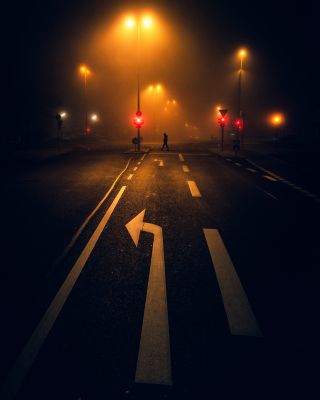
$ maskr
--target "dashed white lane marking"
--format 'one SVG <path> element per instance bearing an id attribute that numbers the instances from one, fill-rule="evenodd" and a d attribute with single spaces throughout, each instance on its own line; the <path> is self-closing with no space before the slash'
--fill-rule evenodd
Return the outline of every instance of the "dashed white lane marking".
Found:
<path id="1" fill-rule="evenodd" d="M 257 172 L 257 171 L 251 168 L 246 168 L 247 170 L 253 173 Z"/>
<path id="2" fill-rule="evenodd" d="M 139 168 L 137 167 L 133 168 L 133 171 L 135 171 Z"/>
<path id="3" fill-rule="evenodd" d="M 235 162 L 234 164 L 238 166 L 242 166 L 242 164 Z"/>
<path id="4" fill-rule="evenodd" d="M 225 159 L 230 162 L 232 161 L 232 160 L 228 158 Z"/>
<path id="5" fill-rule="evenodd" d="M 183 156 L 180 152 L 179 154 L 179 160 L 181 161 L 185 161 Z"/>
<path id="6" fill-rule="evenodd" d="M 184 172 L 190 172 L 189 167 L 186 165 L 182 165 L 182 168 Z"/>
<path id="7" fill-rule="evenodd" d="M 195 182 L 196 181 L 187 181 L 192 197 L 201 197 L 201 194 Z"/>
<path id="8" fill-rule="evenodd" d="M 141 163 L 142 162 L 138 162 L 137 165 L 140 165 Z"/>
<path id="9" fill-rule="evenodd" d="M 146 154 L 145 154 L 139 159 L 142 161 L 143 161 L 146 156 Z"/>
<path id="10" fill-rule="evenodd" d="M 163 160 L 160 160 L 159 165 L 161 167 L 165 166 L 164 165 L 164 164 Z"/>
<path id="11" fill-rule="evenodd" d="M 270 180 L 271 181 L 275 182 L 278 180 L 273 177 L 268 175 L 267 175 L 262 176 L 266 179 Z"/>
<path id="12" fill-rule="evenodd" d="M 112 214 L 123 194 L 127 186 L 122 187 L 103 217 L 78 258 L 44 315 L 16 361 L 1 389 L 0 398 L 4 400 L 13 399 L 17 393 L 21 385 L 39 352 L 43 344 L 52 328 L 75 284 L 78 278 L 91 254 L 100 236 L 108 222 Z"/>
<path id="13" fill-rule="evenodd" d="M 203 229 L 219 285 L 228 321 L 231 334 L 248 336 L 261 337 L 262 335 L 248 299 L 229 255 L 225 247 L 221 237 L 217 229 Z"/>
<path id="14" fill-rule="evenodd" d="M 127 179 L 127 180 L 131 180 L 134 175 L 132 174 L 130 174 Z"/>
<path id="15" fill-rule="evenodd" d="M 262 189 L 261 188 L 262 192 L 263 192 L 267 195 L 275 200 L 278 200 L 278 198 L 273 195 L 267 191 L 266 191 Z"/>

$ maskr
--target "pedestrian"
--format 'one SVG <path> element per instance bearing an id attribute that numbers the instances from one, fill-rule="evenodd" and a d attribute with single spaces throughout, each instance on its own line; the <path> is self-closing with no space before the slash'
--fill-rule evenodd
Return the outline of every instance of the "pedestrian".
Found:
<path id="1" fill-rule="evenodd" d="M 164 148 L 165 146 L 168 152 L 169 151 L 168 142 L 168 137 L 167 133 L 163 133 L 163 145 L 161 149 L 161 152 Z"/>

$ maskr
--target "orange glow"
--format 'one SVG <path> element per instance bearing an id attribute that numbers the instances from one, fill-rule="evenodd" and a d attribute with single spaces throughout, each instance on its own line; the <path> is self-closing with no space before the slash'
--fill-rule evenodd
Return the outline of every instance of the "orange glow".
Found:
<path id="1" fill-rule="evenodd" d="M 129 17 L 125 19 L 124 25 L 128 28 L 133 28 L 135 26 L 136 22 L 134 18 L 133 17 Z"/>
<path id="2" fill-rule="evenodd" d="M 247 50 L 242 48 L 242 50 L 241 48 L 238 52 L 238 56 L 241 58 L 245 58 L 247 55 Z"/>
<path id="3" fill-rule="evenodd" d="M 79 70 L 81 74 L 85 75 L 89 75 L 91 73 L 87 66 L 83 65 L 81 66 L 80 66 Z"/>
<path id="4" fill-rule="evenodd" d="M 143 24 L 145 27 L 149 27 L 151 26 L 153 22 L 151 18 L 149 17 L 144 17 L 143 20 Z"/>
<path id="5" fill-rule="evenodd" d="M 283 124 L 285 121 L 284 117 L 282 113 L 274 113 L 269 117 L 269 121 L 271 125 L 275 126 L 279 126 Z"/>

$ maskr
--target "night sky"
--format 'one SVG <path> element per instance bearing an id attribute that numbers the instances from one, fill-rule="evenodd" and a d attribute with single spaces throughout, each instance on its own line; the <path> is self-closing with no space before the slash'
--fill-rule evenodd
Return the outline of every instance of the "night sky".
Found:
<path id="1" fill-rule="evenodd" d="M 175 47 L 172 53 L 167 43 L 167 52 L 159 52 L 160 59 L 152 65 L 147 58 L 142 77 L 147 82 L 159 78 L 170 87 L 170 92 L 179 99 L 183 99 L 184 117 L 205 130 L 210 128 L 210 109 L 221 101 L 231 109 L 236 107 L 235 100 L 236 81 L 234 77 L 237 67 L 234 54 L 242 45 L 250 50 L 250 57 L 247 61 L 248 80 L 245 98 L 246 112 L 254 130 L 263 129 L 263 118 L 268 111 L 279 110 L 286 114 L 290 132 L 305 136 L 311 131 L 319 130 L 320 109 L 319 94 L 319 10 L 316 2 L 301 3 L 284 1 L 197 1 L 193 0 L 152 2 L 134 2 L 66 0 L 47 1 L 13 2 L 5 7 L 3 14 L 5 65 L 8 69 L 4 85 L 9 106 L 6 112 L 8 125 L 7 137 L 40 138 L 51 131 L 55 113 L 63 107 L 73 110 L 74 116 L 80 113 L 78 65 L 83 61 L 91 66 L 99 79 L 92 83 L 90 101 L 102 116 L 104 128 L 113 132 L 127 123 L 124 113 L 119 110 L 125 96 L 126 81 L 129 98 L 135 77 L 128 72 L 117 75 L 110 62 L 114 54 L 102 53 L 97 47 L 94 53 L 90 48 L 98 30 L 108 27 L 119 13 L 137 6 L 155 8 L 173 29 Z"/>

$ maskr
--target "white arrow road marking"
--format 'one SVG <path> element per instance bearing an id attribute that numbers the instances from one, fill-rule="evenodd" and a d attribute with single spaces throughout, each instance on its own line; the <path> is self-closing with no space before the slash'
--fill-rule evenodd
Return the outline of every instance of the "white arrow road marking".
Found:
<path id="1" fill-rule="evenodd" d="M 186 165 L 182 165 L 182 168 L 184 172 L 190 172 L 189 167 Z"/>
<path id="2" fill-rule="evenodd" d="M 225 247 L 221 237 L 217 229 L 203 229 L 208 246 L 220 289 L 229 325 L 230 330 L 233 335 L 239 335 L 261 337 L 262 334 L 258 325 L 245 292 L 240 281 L 230 257 Z"/>
<path id="3" fill-rule="evenodd" d="M 192 197 L 202 197 L 200 192 L 195 182 L 196 181 L 187 181 Z"/>
<path id="4" fill-rule="evenodd" d="M 185 161 L 183 156 L 180 152 L 179 154 L 179 157 L 180 161 Z"/>
<path id="5" fill-rule="evenodd" d="M 141 230 L 142 231 L 154 234 L 154 237 L 148 285 L 144 313 L 137 365 L 136 369 L 135 382 L 138 383 L 172 385 L 169 327 L 167 305 L 165 269 L 163 238 L 162 228 L 156 225 L 143 222 L 145 211 L 144 210 L 125 225 L 136 246 L 138 245 Z"/>
<path id="6" fill-rule="evenodd" d="M 159 167 L 163 167 L 164 165 L 164 164 L 163 160 L 159 160 Z"/>
<path id="7" fill-rule="evenodd" d="M 131 180 L 134 175 L 132 174 L 130 174 L 127 179 L 127 180 Z"/>
<path id="8" fill-rule="evenodd" d="M 125 190 L 127 186 L 123 186 L 120 190 L 98 225 L 93 234 L 82 251 L 79 257 L 74 265 L 39 323 L 33 333 L 22 352 L 17 359 L 6 380 L 0 392 L 0 398 L 3 400 L 14 399 L 21 385 L 39 352 L 42 346 L 53 326 L 76 282 L 95 246 L 98 240 L 113 212 Z"/>

